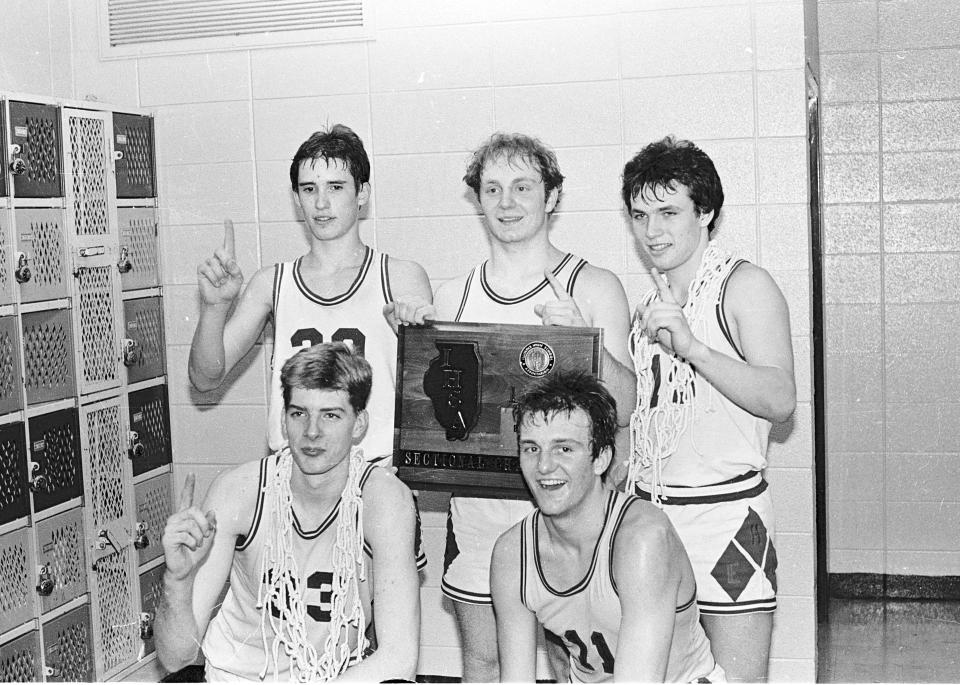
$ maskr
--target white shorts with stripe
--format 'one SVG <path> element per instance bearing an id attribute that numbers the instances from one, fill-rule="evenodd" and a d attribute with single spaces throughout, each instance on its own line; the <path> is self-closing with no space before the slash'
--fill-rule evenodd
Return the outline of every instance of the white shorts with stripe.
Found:
<path id="1" fill-rule="evenodd" d="M 662 486 L 661 501 L 664 512 L 672 522 L 685 547 L 696 577 L 698 605 L 702 614 L 721 615 L 773 612 L 776 608 L 776 579 L 777 559 L 774 543 L 774 519 L 772 501 L 766 482 L 758 472 L 753 471 L 720 484 L 696 487 Z M 650 500 L 650 493 L 638 484 L 636 494 L 645 499 Z"/>

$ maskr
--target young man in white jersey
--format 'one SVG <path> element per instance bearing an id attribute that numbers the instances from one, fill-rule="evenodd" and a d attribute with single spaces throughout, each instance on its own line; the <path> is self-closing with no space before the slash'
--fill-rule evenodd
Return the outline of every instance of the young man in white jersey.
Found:
<path id="1" fill-rule="evenodd" d="M 572 682 L 716 682 L 724 680 L 699 621 L 694 574 L 682 545 L 668 519 L 653 504 L 605 487 L 602 478 L 614 455 L 617 412 L 614 398 L 594 376 L 583 372 L 556 372 L 526 391 L 514 407 L 521 471 L 538 507 L 499 538 L 493 554 L 491 580 L 497 622 L 501 679 L 505 682 L 533 682 L 536 675 L 536 640 L 537 622 L 562 641 L 567 653 Z"/>
<path id="2" fill-rule="evenodd" d="M 178 511 L 169 517 L 162 539 L 165 555 L 164 594 L 157 620 L 156 641 L 161 664 L 176 671 L 195 661 L 200 646 L 206 659 L 206 680 L 324 681 L 339 677 L 354 681 L 413 680 L 419 649 L 419 585 L 414 552 L 415 513 L 411 493 L 393 474 L 362 459 L 356 446 L 370 422 L 365 406 L 371 390 L 371 366 L 344 343 L 324 343 L 297 353 L 284 364 L 281 375 L 285 408 L 282 428 L 289 447 L 261 459 L 249 461 L 221 472 L 212 484 L 202 507 L 193 506 L 193 478 L 188 478 Z M 371 654 L 365 634 L 376 607 L 376 651 Z M 229 578 L 229 587 L 221 605 L 216 604 Z"/>
<path id="3" fill-rule="evenodd" d="M 322 342 L 347 341 L 371 363 L 374 378 L 369 410 L 376 419 L 361 444 L 366 460 L 388 463 L 393 447 L 397 342 L 395 329 L 384 315 L 385 306 L 396 298 L 415 303 L 430 303 L 432 296 L 426 272 L 415 262 L 392 259 L 363 244 L 358 230 L 361 210 L 371 197 L 370 164 L 361 139 L 349 128 L 338 124 L 325 131 L 316 132 L 300 146 L 290 165 L 290 179 L 295 199 L 306 223 L 309 251 L 294 261 L 265 267 L 255 273 L 230 314 L 245 279 L 235 258 L 232 222 L 227 221 L 225 244 L 197 268 L 201 303 L 200 316 L 190 352 L 189 376 L 195 387 L 203 392 L 218 387 L 227 372 L 251 349 L 269 319 L 273 319 L 274 339 L 269 402 L 268 435 L 270 450 L 282 447 L 281 428 L 282 407 L 279 374 L 284 361 L 298 350 Z"/>
<path id="4" fill-rule="evenodd" d="M 630 424 L 634 447 L 625 464 L 627 491 L 658 502 L 672 521 L 687 550 L 697 577 L 697 593 L 703 623 L 717 659 L 731 681 L 765 681 L 776 600 L 776 559 L 772 500 L 762 475 L 771 423 L 787 420 L 795 408 L 796 398 L 789 317 L 785 298 L 769 274 L 760 267 L 735 258 L 710 239 L 723 203 L 722 183 L 710 158 L 693 143 L 668 137 L 648 145 L 624 166 L 622 195 L 631 217 L 633 231 L 655 284 L 638 308 L 631 340 L 638 383 L 636 411 Z"/>
<path id="5" fill-rule="evenodd" d="M 467 274 L 444 283 L 437 289 L 434 307 L 398 306 L 397 317 L 410 323 L 423 323 L 424 319 L 489 323 L 516 323 L 573 326 L 594 326 L 603 329 L 603 374 L 623 407 L 633 407 L 635 384 L 628 353 L 629 311 L 623 287 L 616 276 L 554 246 L 549 235 L 549 220 L 558 203 L 563 180 L 555 154 L 540 141 L 525 135 L 496 133 L 474 152 L 464 179 L 477 196 L 489 236 L 489 258 Z M 476 498 L 452 497 L 442 590 L 454 603 L 463 652 L 463 679 L 472 682 L 498 680 L 496 629 L 489 586 L 490 555 L 497 537 L 532 509 L 530 502 Z M 625 427 L 629 420 L 629 409 L 619 418 Z"/>

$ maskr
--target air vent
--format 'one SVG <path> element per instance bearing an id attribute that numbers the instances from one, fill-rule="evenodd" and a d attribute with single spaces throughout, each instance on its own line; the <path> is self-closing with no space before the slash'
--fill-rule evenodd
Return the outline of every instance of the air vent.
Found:
<path id="1" fill-rule="evenodd" d="M 101 24 L 107 39 L 104 43 L 105 56 L 207 51 L 308 42 L 330 42 L 370 38 L 370 21 L 363 0 L 101 0 Z"/>

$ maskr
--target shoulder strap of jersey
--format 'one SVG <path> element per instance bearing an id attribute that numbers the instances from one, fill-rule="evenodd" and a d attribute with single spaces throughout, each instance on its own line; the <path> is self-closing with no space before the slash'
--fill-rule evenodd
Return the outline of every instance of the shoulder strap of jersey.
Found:
<path id="1" fill-rule="evenodd" d="M 744 354 L 735 343 L 726 317 L 725 306 L 725 299 L 727 286 L 732 275 L 742 264 L 747 263 L 745 259 L 738 259 L 730 265 L 729 270 L 723 279 L 717 299 L 716 308 L 716 315 L 719 327 L 724 337 L 732 348 L 740 357 L 744 361 L 746 361 Z"/>
<path id="2" fill-rule="evenodd" d="M 582 271 L 588 263 L 585 259 L 580 258 L 577 263 L 573 267 L 565 289 L 568 295 L 573 296 L 574 292 L 574 289 L 577 279 Z"/>
<path id="3" fill-rule="evenodd" d="M 380 275 L 381 287 L 385 303 L 389 303 L 393 301 L 393 297 L 390 282 L 388 265 L 389 259 L 388 254 L 380 254 Z"/>
<path id="4" fill-rule="evenodd" d="M 474 267 L 466 278 L 463 292 L 460 304 L 455 317 L 453 320 L 459 322 L 466 306 L 471 287 L 472 282 L 476 274 L 479 267 Z"/>
<path id="5" fill-rule="evenodd" d="M 275 455 L 269 455 L 260 459 L 259 478 L 257 494 L 257 498 L 251 523 L 249 529 L 246 534 L 238 535 L 235 544 L 235 550 L 241 551 L 247 548 L 253 540 L 258 530 L 263 515 L 268 471 L 270 464 L 270 460 L 275 458 Z"/>

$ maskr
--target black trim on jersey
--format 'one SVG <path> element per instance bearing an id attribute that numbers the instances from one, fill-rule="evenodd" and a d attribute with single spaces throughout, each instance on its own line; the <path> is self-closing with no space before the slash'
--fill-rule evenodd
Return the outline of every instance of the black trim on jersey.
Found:
<path id="1" fill-rule="evenodd" d="M 472 282 L 473 279 L 476 273 L 477 267 L 474 267 L 466 279 L 460 305 L 455 316 L 454 321 L 459 322 L 464 311 L 468 298 Z"/>
<path id="2" fill-rule="evenodd" d="M 671 497 L 663 495 L 660 499 L 662 504 L 667 505 L 711 504 L 736 501 L 758 496 L 768 488 L 768 484 L 764 479 L 759 484 L 747 490 L 704 496 L 695 496 Z M 636 496 L 646 501 L 651 501 L 650 493 L 640 489 L 638 484 L 635 492 Z"/>
<path id="3" fill-rule="evenodd" d="M 385 303 L 389 303 L 393 301 L 392 290 L 391 290 L 388 266 L 388 255 L 384 254 L 381 257 L 380 272 L 381 286 Z"/>
<path id="4" fill-rule="evenodd" d="M 241 551 L 247 548 L 254 538 L 259 528 L 260 522 L 262 518 L 264 506 L 264 500 L 267 480 L 268 464 L 273 455 L 261 459 L 260 463 L 258 489 L 257 499 L 252 520 L 249 528 L 246 534 L 238 535 L 235 544 L 235 550 Z"/>
<path id="5" fill-rule="evenodd" d="M 281 286 L 282 274 L 284 267 L 284 263 L 277 263 L 274 270 L 273 289 L 272 303 L 274 319 L 275 324 L 276 314 L 278 310 L 280 287 Z"/>
<path id="6" fill-rule="evenodd" d="M 731 267 L 721 286 L 717 304 L 716 305 L 716 315 L 719 327 L 727 341 L 741 359 L 746 362 L 746 358 L 734 341 L 727 321 L 724 309 L 724 305 L 726 290 L 730 278 L 738 267 L 747 262 L 742 259 L 738 259 Z"/>
<path id="7" fill-rule="evenodd" d="M 527 603 L 526 595 L 527 595 L 526 585 L 527 569 L 528 562 L 527 555 L 527 533 L 526 535 L 527 523 L 532 519 L 526 519 L 520 529 L 520 598 L 522 605 L 532 610 Z"/>
<path id="8" fill-rule="evenodd" d="M 609 491 L 605 508 L 603 526 L 595 544 L 590 566 L 583 578 L 566 590 L 557 590 L 550 585 L 545 576 L 541 563 L 539 552 L 539 539 L 537 522 L 541 514 L 539 509 L 535 510 L 532 517 L 532 538 L 534 562 L 541 584 L 551 594 L 561 597 L 567 597 L 577 594 L 587 587 L 595 571 L 600 553 L 600 544 L 609 521 L 610 516 L 613 510 L 617 492 Z"/>
<path id="9" fill-rule="evenodd" d="M 567 295 L 573 296 L 573 292 L 577 279 L 581 272 L 587 265 L 587 261 L 581 258 L 576 266 L 574 267 L 570 276 L 566 288 Z"/>
<path id="10" fill-rule="evenodd" d="M 488 261 L 485 261 L 480 268 L 480 280 L 482 288 L 488 297 L 495 302 L 506 305 L 513 305 L 524 301 L 532 297 L 550 285 L 544 276 L 539 284 L 525 293 L 519 296 L 511 298 L 504 297 L 496 293 L 488 283 L 486 277 L 486 268 Z M 567 253 L 561 260 L 559 264 L 552 269 L 553 276 L 557 276 L 560 272 L 573 257 L 572 253 Z"/>
<path id="11" fill-rule="evenodd" d="M 342 503 L 342 495 L 335 505 L 318 527 L 310 531 L 305 531 L 296 514 L 295 510 L 291 510 L 293 522 L 294 531 L 303 539 L 309 540 L 314 539 L 324 532 L 336 519 L 339 514 Z M 362 490 L 365 484 L 368 479 L 372 469 L 377 467 L 370 464 L 365 464 L 365 469 L 359 480 L 359 488 Z"/>
<path id="12" fill-rule="evenodd" d="M 365 249 L 363 261 L 353 282 L 345 292 L 330 298 L 323 297 L 310 290 L 300 273 L 300 269 L 303 256 L 296 259 L 293 264 L 293 275 L 294 281 L 303 296 L 309 300 L 322 306 L 331 306 L 343 303 L 351 298 L 361 286 L 371 266 L 373 259 L 373 251 L 368 245 Z"/>

